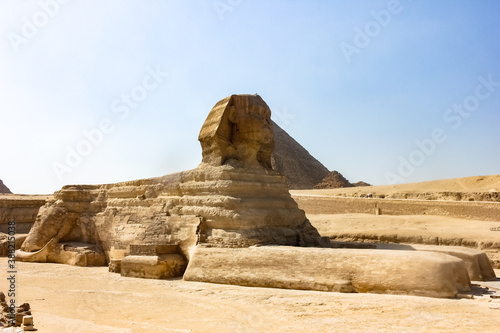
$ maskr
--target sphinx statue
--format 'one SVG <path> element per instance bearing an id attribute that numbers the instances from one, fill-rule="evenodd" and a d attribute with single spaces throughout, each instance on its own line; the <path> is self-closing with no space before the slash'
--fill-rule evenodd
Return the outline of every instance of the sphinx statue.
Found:
<path id="1" fill-rule="evenodd" d="M 129 276 L 148 278 L 168 278 L 182 276 L 185 280 L 253 286 L 349 292 L 367 292 L 405 294 L 440 297 L 455 297 L 459 292 L 470 290 L 470 279 L 464 261 L 457 257 L 442 253 L 417 251 L 387 251 L 368 249 L 334 249 L 329 239 L 320 236 L 289 193 L 284 177 L 271 167 L 274 144 L 273 126 L 270 108 L 259 95 L 232 95 L 217 102 L 206 118 L 198 138 L 202 148 L 202 162 L 194 169 L 154 178 L 100 185 L 69 185 L 56 192 L 53 199 L 40 209 L 34 225 L 16 256 L 19 261 L 54 262 L 84 266 L 109 265 L 110 271 Z"/>
<path id="2" fill-rule="evenodd" d="M 102 185 L 67 185 L 54 194 L 54 199 L 41 208 L 34 225 L 18 254 L 19 260 L 59 262 L 81 265 L 102 265 L 113 260 L 119 260 L 130 255 L 130 244 L 178 244 L 183 255 L 188 259 L 191 248 L 199 244 L 218 247 L 241 247 L 271 244 L 298 246 L 328 246 L 329 240 L 321 237 L 291 197 L 283 177 L 271 168 L 271 156 L 274 145 L 270 109 L 259 95 L 232 95 L 216 103 L 202 126 L 199 137 L 202 148 L 202 161 L 198 167 L 191 170 L 156 178 Z"/>

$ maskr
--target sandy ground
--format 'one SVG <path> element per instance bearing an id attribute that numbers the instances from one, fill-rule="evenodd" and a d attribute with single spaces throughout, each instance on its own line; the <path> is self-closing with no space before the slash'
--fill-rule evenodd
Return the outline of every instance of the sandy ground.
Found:
<path id="1" fill-rule="evenodd" d="M 500 300 L 492 299 L 484 290 L 473 299 L 444 299 L 408 296 L 365 294 L 351 294 L 244 287 L 191 282 L 179 280 L 154 280 L 127 278 L 108 272 L 106 267 L 75 267 L 66 265 L 17 262 L 17 301 L 30 303 L 38 333 L 66 332 L 99 333 L 112 332 L 334 332 L 498 332 L 500 327 Z M 1 290 L 7 290 L 6 280 L 2 279 L 0 285 Z M 0 258 L 0 265 L 6 267 L 6 258 Z"/>

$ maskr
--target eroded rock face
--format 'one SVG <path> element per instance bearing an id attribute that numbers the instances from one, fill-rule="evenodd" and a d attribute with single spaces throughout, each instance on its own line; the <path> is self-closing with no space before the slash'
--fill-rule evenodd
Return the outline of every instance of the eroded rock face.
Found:
<path id="1" fill-rule="evenodd" d="M 195 169 L 157 178 L 103 185 L 76 185 L 66 186 L 54 194 L 54 199 L 41 208 L 35 223 L 18 256 L 23 260 L 49 261 L 64 262 L 68 256 L 64 251 L 73 242 L 91 244 L 85 249 L 102 249 L 108 262 L 112 259 L 121 259 L 130 254 L 130 244 L 178 244 L 181 254 L 189 260 L 191 251 L 198 243 L 210 247 L 247 247 L 253 245 L 275 244 L 297 246 L 327 246 L 329 242 L 321 237 L 291 197 L 283 177 L 271 168 L 271 160 L 274 144 L 270 109 L 259 95 L 232 95 L 218 102 L 210 112 L 200 132 L 199 138 L 202 148 L 202 163 Z"/>

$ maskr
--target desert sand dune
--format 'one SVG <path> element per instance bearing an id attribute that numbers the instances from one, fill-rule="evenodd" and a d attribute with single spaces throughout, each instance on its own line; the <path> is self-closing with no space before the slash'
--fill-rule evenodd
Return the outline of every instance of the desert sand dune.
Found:
<path id="1" fill-rule="evenodd" d="M 460 178 L 445 179 L 422 182 L 410 183 L 391 185 L 384 185 L 360 187 L 343 188 L 333 189 L 305 190 L 293 190 L 292 193 L 313 194 L 321 195 L 358 196 L 369 193 L 384 194 L 388 196 L 400 193 L 422 193 L 433 192 L 437 193 L 446 192 L 460 192 L 464 193 L 479 192 L 486 192 L 491 193 L 496 192 L 500 192 L 500 175 L 490 175 L 488 176 L 479 176 Z"/>

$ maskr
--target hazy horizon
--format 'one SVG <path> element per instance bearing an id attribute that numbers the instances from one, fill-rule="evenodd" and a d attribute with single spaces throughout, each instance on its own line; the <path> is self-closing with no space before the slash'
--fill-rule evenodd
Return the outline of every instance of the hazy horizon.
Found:
<path id="1" fill-rule="evenodd" d="M 232 94 L 258 93 L 271 108 L 274 121 L 330 170 L 337 170 L 351 182 L 364 181 L 376 185 L 484 175 L 500 174 L 500 130 L 500 41 L 498 37 L 500 4 L 495 1 L 368 1 L 358 2 L 324 1 L 256 1 L 234 0 L 184 1 L 100 1 L 41 0 L 37 1 L 4 1 L 0 3 L 0 92 L 4 105 L 0 125 L 0 178 L 13 193 L 49 194 L 68 184 L 99 184 L 154 177 L 194 168 L 201 162 L 201 150 L 197 137 L 204 120 L 217 101 Z"/>

